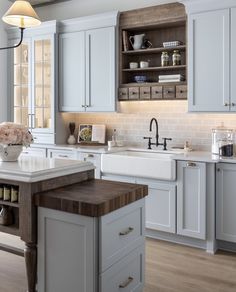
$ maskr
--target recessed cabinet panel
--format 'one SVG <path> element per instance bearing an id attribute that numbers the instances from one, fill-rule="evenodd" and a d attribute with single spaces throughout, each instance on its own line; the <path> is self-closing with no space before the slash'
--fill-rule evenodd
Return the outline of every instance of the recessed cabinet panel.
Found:
<path id="1" fill-rule="evenodd" d="M 232 164 L 221 163 L 217 164 L 216 171 L 216 238 L 222 240 L 236 243 L 236 214 L 235 210 L 236 202 L 235 183 L 236 173 L 236 165 Z"/>
<path id="2" fill-rule="evenodd" d="M 231 111 L 236 111 L 236 84 L 235 80 L 236 72 L 236 8 L 232 8 L 231 11 L 231 96 L 230 94 L 231 100 Z"/>
<path id="3" fill-rule="evenodd" d="M 164 231 L 171 233 L 176 233 L 176 186 L 172 185 L 159 183 L 155 184 L 149 184 L 148 195 L 146 198 L 146 228 L 155 230 Z M 140 180 L 138 183 L 142 183 Z"/>
<path id="4" fill-rule="evenodd" d="M 107 111 L 115 111 L 115 102 L 114 102 L 116 93 L 115 80 L 116 76 L 115 71 L 115 27 L 106 27 L 87 31 L 86 34 L 86 97 L 86 111 L 94 111 L 98 112 Z"/>
<path id="5" fill-rule="evenodd" d="M 177 234 L 206 240 L 206 163 L 178 161 L 177 166 Z"/>
<path id="6" fill-rule="evenodd" d="M 189 111 L 229 111 L 230 95 L 229 91 L 230 67 L 229 61 L 230 59 L 230 12 L 229 8 L 224 10 L 220 10 L 195 14 L 189 16 L 189 33 L 188 37 L 189 41 L 189 78 L 188 82 L 189 88 Z"/>
<path id="7" fill-rule="evenodd" d="M 85 32 L 77 32 L 62 34 L 59 37 L 59 87 L 60 109 L 62 111 L 84 111 L 85 101 L 85 36 Z"/>

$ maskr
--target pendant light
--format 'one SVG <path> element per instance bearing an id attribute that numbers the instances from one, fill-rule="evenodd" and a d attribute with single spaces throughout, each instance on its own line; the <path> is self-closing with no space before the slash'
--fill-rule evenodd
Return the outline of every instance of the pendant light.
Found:
<path id="1" fill-rule="evenodd" d="M 6 23 L 19 28 L 21 33 L 21 37 L 19 42 L 17 45 L 0 48 L 0 50 L 15 48 L 19 47 L 21 44 L 23 40 L 24 29 L 40 25 L 41 23 L 40 19 L 31 5 L 28 1 L 22 1 L 16 0 L 2 18 L 2 20 Z"/>

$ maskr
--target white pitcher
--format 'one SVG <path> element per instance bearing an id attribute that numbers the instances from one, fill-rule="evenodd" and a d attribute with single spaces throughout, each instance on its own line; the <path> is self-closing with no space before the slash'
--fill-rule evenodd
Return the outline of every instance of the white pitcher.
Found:
<path id="1" fill-rule="evenodd" d="M 129 40 L 134 50 L 138 50 L 141 49 L 142 45 L 143 45 L 143 41 L 145 36 L 145 34 L 141 34 L 137 35 L 131 36 L 130 35 Z"/>

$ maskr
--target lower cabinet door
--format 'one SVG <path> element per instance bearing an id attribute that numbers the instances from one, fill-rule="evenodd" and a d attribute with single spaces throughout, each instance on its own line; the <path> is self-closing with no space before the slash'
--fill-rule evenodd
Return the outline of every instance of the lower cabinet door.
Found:
<path id="1" fill-rule="evenodd" d="M 38 279 L 38 292 L 76 292 L 80 291 L 87 292 L 93 292 L 97 291 L 97 271 L 96 267 L 97 263 L 97 245 L 98 245 L 96 233 L 97 220 L 96 218 L 73 214 L 39 207 L 38 210 L 38 267 L 37 271 Z"/>
<path id="2" fill-rule="evenodd" d="M 95 153 L 90 153 L 80 152 L 79 155 L 79 160 L 86 161 L 93 163 L 95 167 L 95 177 L 96 179 L 100 179 L 101 177 L 101 154 Z"/>
<path id="3" fill-rule="evenodd" d="M 216 169 L 216 237 L 217 239 L 236 243 L 236 213 L 235 209 L 236 203 L 235 180 L 236 180 L 236 165 L 229 163 L 218 163 Z"/>
<path id="4" fill-rule="evenodd" d="M 177 234 L 205 240 L 206 238 L 206 163 L 202 163 L 190 161 L 178 161 L 177 164 Z"/>
<path id="5" fill-rule="evenodd" d="M 110 268 L 102 274 L 100 276 L 100 283 L 99 292 L 122 292 L 120 291 L 129 292 L 142 292 L 144 285 L 144 246 L 142 245 L 133 251 L 128 255 L 115 264 Z"/>
<path id="6" fill-rule="evenodd" d="M 148 195 L 146 198 L 146 228 L 161 231 L 165 231 L 171 233 L 176 233 L 176 186 L 168 184 L 160 183 L 148 183 Z M 142 184 L 147 184 L 146 180 L 140 180 L 136 182 Z"/>

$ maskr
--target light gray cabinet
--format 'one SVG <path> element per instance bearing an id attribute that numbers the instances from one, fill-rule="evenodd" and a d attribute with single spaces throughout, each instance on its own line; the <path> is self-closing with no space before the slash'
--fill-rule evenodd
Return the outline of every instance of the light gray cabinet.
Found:
<path id="1" fill-rule="evenodd" d="M 78 152 L 78 159 L 83 161 L 87 161 L 93 163 L 95 167 L 95 177 L 96 179 L 100 179 L 101 177 L 101 154 L 97 153 L 85 152 Z"/>
<path id="2" fill-rule="evenodd" d="M 231 110 L 236 111 L 236 84 L 235 80 L 236 72 L 236 53 L 235 55 L 236 49 L 236 8 L 232 8 L 231 11 L 231 96 L 230 94 L 231 102 Z"/>
<path id="3" fill-rule="evenodd" d="M 176 232 L 176 184 L 158 183 L 153 183 L 142 180 L 137 180 L 137 184 L 148 184 L 148 195 L 146 198 L 146 228 L 154 230 L 165 231 L 165 232 L 174 233 Z"/>
<path id="4" fill-rule="evenodd" d="M 144 228 L 145 200 L 141 199 L 124 207 L 98 218 L 85 216 L 44 208 L 39 208 L 38 215 L 38 292 L 63 292 L 67 291 L 74 292 L 110 292 L 121 291 L 132 292 L 136 291 L 139 292 L 143 291 L 144 281 L 145 247 Z"/>
<path id="5" fill-rule="evenodd" d="M 228 9 L 206 12 L 195 14 L 189 14 L 188 23 L 189 28 L 188 32 L 189 54 L 189 76 L 188 80 L 189 102 L 189 111 L 208 111 L 212 112 L 223 111 L 229 111 L 230 107 L 230 88 L 229 84 L 230 68 L 230 10 Z"/>
<path id="6" fill-rule="evenodd" d="M 84 111 L 85 99 L 85 32 L 84 31 L 80 32 L 76 32 L 61 34 L 59 36 L 59 100 L 59 106 L 61 111 Z"/>
<path id="7" fill-rule="evenodd" d="M 73 292 L 77 291 L 90 292 L 96 292 L 97 283 L 96 256 L 97 256 L 96 247 L 98 243 L 95 231 L 96 229 L 96 220 L 95 218 L 72 214 L 44 208 L 38 208 L 38 292 L 45 292 L 63 292 L 68 291 Z"/>
<path id="8" fill-rule="evenodd" d="M 236 199 L 235 185 L 236 175 L 236 165 L 228 163 L 219 163 L 216 167 L 216 238 L 222 240 L 236 243 L 236 211 L 235 213 Z"/>
<path id="9" fill-rule="evenodd" d="M 177 164 L 177 234 L 205 240 L 206 238 L 206 163 L 195 162 L 189 161 L 178 161 Z"/>
<path id="10" fill-rule="evenodd" d="M 59 38 L 59 103 L 60 111 L 85 112 L 113 112 L 116 108 L 117 80 L 116 67 L 116 38 L 117 30 L 116 26 L 118 13 L 113 12 L 106 15 L 95 16 L 83 18 L 71 21 L 64 21 Z"/>

